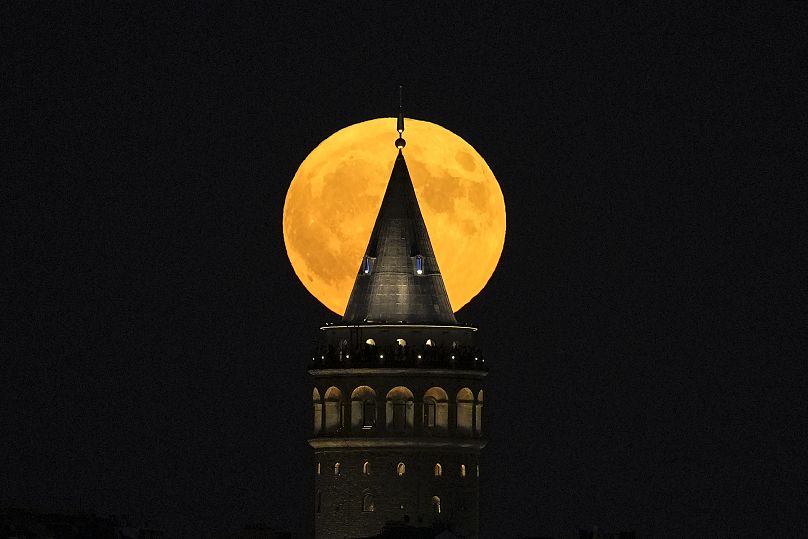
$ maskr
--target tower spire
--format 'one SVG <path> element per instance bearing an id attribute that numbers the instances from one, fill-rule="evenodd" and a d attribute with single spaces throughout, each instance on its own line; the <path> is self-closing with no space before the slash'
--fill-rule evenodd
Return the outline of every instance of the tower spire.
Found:
<path id="1" fill-rule="evenodd" d="M 403 138 L 404 125 L 403 106 L 403 86 L 399 85 L 399 112 L 397 122 L 397 131 L 399 136 L 395 142 L 395 146 L 399 149 L 399 153 L 401 153 L 401 150 L 406 146 L 406 142 Z"/>
<path id="2" fill-rule="evenodd" d="M 402 136 L 404 125 L 400 88 L 400 108 L 397 125 L 399 136 L 395 143 L 399 151 L 358 273 L 343 318 L 345 323 L 362 323 L 457 324 L 418 202 L 402 150 L 406 144 Z"/>
<path id="3" fill-rule="evenodd" d="M 350 323 L 406 323 L 457 324 L 455 319 L 427 230 L 418 203 L 404 156 L 399 149 L 381 206 L 349 299 L 343 321 Z"/>

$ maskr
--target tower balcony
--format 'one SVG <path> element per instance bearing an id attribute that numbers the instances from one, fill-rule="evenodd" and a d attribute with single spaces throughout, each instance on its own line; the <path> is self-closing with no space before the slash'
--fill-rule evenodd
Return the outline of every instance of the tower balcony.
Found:
<path id="1" fill-rule="evenodd" d="M 466 346 L 450 347 L 425 346 L 419 347 L 394 345 L 382 346 L 365 344 L 338 346 L 322 344 L 315 348 L 308 369 L 369 368 L 424 368 L 433 369 L 438 368 L 468 370 L 486 370 L 485 361 L 479 348 Z"/>
<path id="2" fill-rule="evenodd" d="M 469 326 L 413 325 L 401 324 L 328 325 L 321 328 L 322 338 L 313 351 L 308 369 L 403 368 L 449 369 L 486 371 L 485 357 L 473 341 L 476 328 Z"/>

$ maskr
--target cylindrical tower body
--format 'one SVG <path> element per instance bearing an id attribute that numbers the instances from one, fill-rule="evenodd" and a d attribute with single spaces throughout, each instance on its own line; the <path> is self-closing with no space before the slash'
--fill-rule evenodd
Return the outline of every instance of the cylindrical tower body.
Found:
<path id="1" fill-rule="evenodd" d="M 407 525 L 415 527 L 447 527 L 458 535 L 469 538 L 478 537 L 479 453 L 485 443 L 482 419 L 485 375 L 484 359 L 474 345 L 474 328 L 465 326 L 388 324 L 326 326 L 322 329 L 322 343 L 309 371 L 313 379 L 313 438 L 309 441 L 315 452 L 315 487 L 314 505 L 316 538 L 372 537 L 382 532 L 385 525 Z"/>
<path id="2" fill-rule="evenodd" d="M 316 484 L 314 504 L 316 538 L 324 539 L 377 537 L 387 525 L 437 529 L 448 528 L 459 537 L 478 538 L 479 452 L 485 444 L 482 428 L 484 361 L 474 343 L 475 328 L 457 325 L 402 151 L 402 142 L 367 247 L 360 264 L 341 324 L 322 327 L 322 342 L 309 367 L 313 380 L 313 419 Z M 399 119 L 399 133 L 403 132 L 403 119 Z"/>

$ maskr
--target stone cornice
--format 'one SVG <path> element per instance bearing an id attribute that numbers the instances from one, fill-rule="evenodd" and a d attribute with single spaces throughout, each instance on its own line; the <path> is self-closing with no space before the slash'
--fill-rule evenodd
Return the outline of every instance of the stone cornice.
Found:
<path id="1" fill-rule="evenodd" d="M 488 375 L 487 371 L 477 370 L 443 369 L 417 368 L 338 368 L 334 369 L 312 369 L 307 372 L 313 376 L 328 376 L 347 377 L 373 375 L 383 376 L 390 375 L 401 375 L 405 374 L 409 376 L 427 378 L 436 376 L 459 377 L 465 377 L 481 379 Z"/>
<path id="2" fill-rule="evenodd" d="M 416 437 L 382 438 L 325 437 L 308 439 L 309 444 L 316 449 L 344 449 L 355 448 L 360 449 L 367 448 L 382 449 L 380 448 L 403 449 L 472 449 L 481 450 L 487 443 L 487 439 L 483 438 L 424 438 Z"/>

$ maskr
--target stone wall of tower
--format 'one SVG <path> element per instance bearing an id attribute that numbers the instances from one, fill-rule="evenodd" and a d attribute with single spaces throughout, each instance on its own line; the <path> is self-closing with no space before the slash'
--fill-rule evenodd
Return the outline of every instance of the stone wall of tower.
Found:
<path id="1" fill-rule="evenodd" d="M 407 522 L 414 526 L 429 527 L 436 523 L 447 523 L 457 533 L 466 537 L 476 537 L 478 526 L 478 452 L 474 450 L 457 452 L 449 451 L 421 450 L 412 448 L 348 450 L 319 450 L 314 454 L 320 470 L 315 482 L 315 529 L 318 538 L 366 537 L 379 533 L 385 524 L 392 521 Z M 436 476 L 434 470 L 436 462 L 441 464 L 443 474 Z M 404 475 L 399 475 L 399 464 L 405 464 Z M 334 465 L 340 463 L 339 474 L 335 474 Z M 466 468 L 465 478 L 461 473 L 461 464 Z M 368 507 L 368 495 L 372 497 L 372 507 Z M 435 496 L 440 500 L 439 510 L 435 503 Z M 365 462 L 370 465 L 366 474 Z"/>
<path id="2" fill-rule="evenodd" d="M 479 494 L 479 453 L 485 442 L 482 416 L 485 369 L 450 368 L 451 355 L 447 355 L 445 364 L 403 368 L 390 363 L 360 367 L 310 369 L 313 380 L 314 437 L 309 441 L 315 449 L 314 475 L 316 485 L 313 502 L 317 538 L 371 537 L 381 532 L 383 526 L 390 522 L 408 522 L 411 526 L 430 527 L 435 523 L 448 525 L 456 534 L 477 538 Z M 387 398 L 395 388 L 406 388 L 412 395 L 412 401 L 406 405 L 404 432 L 392 423 L 393 406 Z M 372 403 L 351 401 L 352 394 L 359 394 L 358 388 L 371 388 L 376 395 Z M 436 402 L 431 396 L 439 393 L 436 388 L 447 394 L 445 401 Z M 325 395 L 339 395 L 340 402 L 325 402 Z M 367 415 L 373 415 L 373 427 L 365 425 Z M 402 326 L 397 333 L 412 338 Z M 399 464 L 405 465 L 404 473 L 400 475 Z M 435 466 L 440 465 L 440 475 L 435 474 Z M 372 507 L 368 507 L 368 496 L 372 497 Z M 331 420 L 327 415 L 338 416 L 339 420 Z"/>

